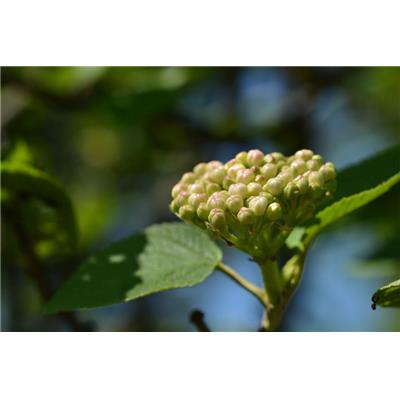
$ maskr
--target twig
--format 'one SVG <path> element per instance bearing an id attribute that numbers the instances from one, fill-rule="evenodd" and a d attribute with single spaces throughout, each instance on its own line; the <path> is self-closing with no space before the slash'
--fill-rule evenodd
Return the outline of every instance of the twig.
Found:
<path id="1" fill-rule="evenodd" d="M 204 320 L 204 314 L 202 311 L 198 310 L 193 310 L 190 315 L 190 321 L 195 325 L 199 332 L 210 332 L 210 330 Z"/>
<path id="2" fill-rule="evenodd" d="M 238 273 L 230 267 L 222 262 L 217 265 L 217 269 L 224 273 L 233 280 L 257 298 L 264 307 L 269 307 L 269 305 L 264 290 L 253 284 L 244 278 Z"/>

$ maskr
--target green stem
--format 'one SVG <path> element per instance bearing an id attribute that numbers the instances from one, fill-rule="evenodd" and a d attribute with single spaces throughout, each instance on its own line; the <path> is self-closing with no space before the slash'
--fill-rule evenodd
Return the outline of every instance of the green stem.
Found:
<path id="1" fill-rule="evenodd" d="M 265 308 L 268 306 L 266 295 L 263 289 L 255 285 L 248 281 L 230 267 L 222 262 L 220 262 L 216 268 L 218 269 L 229 277 L 245 289 L 257 298 Z"/>

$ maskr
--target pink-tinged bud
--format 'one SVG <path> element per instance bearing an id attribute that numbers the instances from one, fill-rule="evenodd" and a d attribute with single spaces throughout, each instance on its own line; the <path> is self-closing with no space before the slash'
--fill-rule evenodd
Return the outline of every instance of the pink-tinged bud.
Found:
<path id="1" fill-rule="evenodd" d="M 313 160 L 309 160 L 308 162 L 307 160 L 307 169 L 310 171 L 318 171 L 320 167 L 320 165 L 317 161 Z"/>
<path id="2" fill-rule="evenodd" d="M 236 177 L 236 181 L 239 183 L 242 183 L 247 184 L 254 180 L 255 177 L 253 171 L 249 169 L 245 169 L 243 170 L 239 170 Z"/>
<path id="3" fill-rule="evenodd" d="M 227 198 L 226 203 L 228 208 L 232 213 L 236 215 L 243 205 L 243 199 L 241 196 L 237 195 L 232 195 Z"/>
<path id="4" fill-rule="evenodd" d="M 206 186 L 206 194 L 210 196 L 212 194 L 221 190 L 221 188 L 218 184 L 214 183 L 207 183 Z"/>
<path id="5" fill-rule="evenodd" d="M 215 161 L 211 161 L 207 163 L 207 170 L 210 171 L 214 169 L 222 166 L 223 164 L 219 161 L 217 161 L 213 160 Z"/>
<path id="6" fill-rule="evenodd" d="M 228 191 L 230 195 L 238 195 L 244 199 L 248 194 L 246 185 L 242 183 L 237 183 L 230 186 Z"/>
<path id="7" fill-rule="evenodd" d="M 195 174 L 191 172 L 188 172 L 184 174 L 181 179 L 181 183 L 185 184 L 189 184 L 194 183 L 196 179 L 196 175 Z"/>
<path id="8" fill-rule="evenodd" d="M 204 194 L 199 193 L 195 193 L 191 195 L 190 196 L 188 200 L 189 205 L 190 205 L 196 208 L 202 203 L 207 201 L 207 196 Z"/>
<path id="9" fill-rule="evenodd" d="M 222 184 L 224 178 L 226 174 L 225 168 L 223 167 L 217 167 L 209 172 L 209 179 L 215 183 Z"/>
<path id="10" fill-rule="evenodd" d="M 211 209 L 217 208 L 218 209 L 225 209 L 226 206 L 225 197 L 218 192 L 214 193 L 213 193 L 207 202 L 207 206 Z"/>
<path id="11" fill-rule="evenodd" d="M 221 209 L 212 209 L 209 214 L 208 219 L 208 220 L 213 227 L 217 229 L 222 229 L 226 227 L 226 220 L 224 211 Z"/>
<path id="12" fill-rule="evenodd" d="M 268 201 L 263 197 L 261 196 L 257 196 L 253 198 L 252 198 L 250 202 L 249 203 L 249 208 L 253 211 L 256 216 L 263 216 L 268 205 Z"/>
<path id="13" fill-rule="evenodd" d="M 329 181 L 335 179 L 336 177 L 336 170 L 333 164 L 329 162 L 325 164 L 320 168 L 320 172 L 322 173 L 325 180 L 325 181 Z"/>
<path id="14" fill-rule="evenodd" d="M 246 168 L 241 164 L 235 164 L 228 169 L 227 174 L 231 179 L 236 179 L 237 174 L 240 170 L 244 170 Z"/>
<path id="15" fill-rule="evenodd" d="M 204 221 L 206 221 L 208 218 L 210 211 L 206 204 L 207 203 L 202 203 L 198 206 L 197 210 L 197 214 L 200 219 Z"/>
<path id="16" fill-rule="evenodd" d="M 307 169 L 307 167 L 305 161 L 300 158 L 299 159 L 295 159 L 291 164 L 291 166 L 294 171 L 296 175 L 300 175 L 304 173 Z"/>
<path id="17" fill-rule="evenodd" d="M 315 171 L 311 171 L 308 177 L 309 185 L 314 189 L 319 188 L 317 189 L 321 189 L 323 187 L 324 183 L 324 179 L 323 175 L 319 172 Z"/>
<path id="18" fill-rule="evenodd" d="M 236 164 L 237 164 L 237 163 L 236 159 L 232 158 L 234 159 L 229 160 L 225 165 L 227 169 L 228 169 Z"/>
<path id="19" fill-rule="evenodd" d="M 304 160 L 305 161 L 310 160 L 314 154 L 311 150 L 307 149 L 303 149 L 296 152 L 295 155 L 296 158 L 300 158 Z"/>
<path id="20" fill-rule="evenodd" d="M 238 153 L 235 158 L 237 162 L 241 163 L 242 165 L 247 166 L 247 152 L 243 151 L 239 153 Z"/>
<path id="21" fill-rule="evenodd" d="M 268 163 L 261 167 L 261 173 L 268 179 L 275 177 L 278 171 L 278 169 L 276 165 L 271 163 Z"/>
<path id="22" fill-rule="evenodd" d="M 283 181 L 281 179 L 277 178 L 271 178 L 266 184 L 263 188 L 264 191 L 267 191 L 272 194 L 276 196 L 280 194 L 282 191 L 285 185 Z"/>
<path id="23" fill-rule="evenodd" d="M 253 166 L 258 167 L 262 165 L 264 161 L 264 155 L 260 150 L 254 149 L 256 150 L 250 150 L 247 155 L 247 163 L 249 166 Z"/>
<path id="24" fill-rule="evenodd" d="M 279 203 L 275 202 L 269 205 L 267 209 L 267 217 L 272 220 L 274 221 L 282 217 L 282 209 Z"/>
<path id="25" fill-rule="evenodd" d="M 188 200 L 189 196 L 189 193 L 187 192 L 180 192 L 176 198 L 175 201 L 178 207 L 180 207 L 186 204 Z"/>
<path id="26" fill-rule="evenodd" d="M 237 217 L 240 223 L 247 225 L 249 225 L 255 222 L 255 216 L 253 211 L 248 208 L 244 207 L 242 207 L 239 212 L 238 211 Z"/>
<path id="27" fill-rule="evenodd" d="M 171 194 L 173 198 L 177 197 L 179 193 L 186 190 L 188 186 L 180 183 L 177 183 L 173 188 L 171 192 Z"/>
<path id="28" fill-rule="evenodd" d="M 194 208 L 192 206 L 188 205 L 185 205 L 181 207 L 180 206 L 179 213 L 180 218 L 181 218 L 188 221 L 192 221 L 194 218 L 196 214 L 196 212 Z"/>
<path id="29" fill-rule="evenodd" d="M 193 171 L 197 177 L 200 177 L 204 175 L 207 171 L 207 164 L 203 162 L 196 165 L 193 169 Z"/>
<path id="30" fill-rule="evenodd" d="M 192 193 L 204 193 L 203 186 L 203 185 L 199 183 L 195 183 L 191 185 L 190 185 L 188 189 L 189 192 Z"/>
<path id="31" fill-rule="evenodd" d="M 256 196 L 257 195 L 262 191 L 262 186 L 258 183 L 252 182 L 247 185 L 248 194 L 252 196 Z"/>

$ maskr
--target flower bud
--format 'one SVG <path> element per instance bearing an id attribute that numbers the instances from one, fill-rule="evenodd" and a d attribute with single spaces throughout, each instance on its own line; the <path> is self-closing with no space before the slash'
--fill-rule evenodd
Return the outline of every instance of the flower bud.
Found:
<path id="1" fill-rule="evenodd" d="M 223 164 L 219 161 L 213 160 L 215 161 L 211 161 L 207 163 L 207 170 L 210 171 L 214 169 L 222 166 Z"/>
<path id="2" fill-rule="evenodd" d="M 189 196 L 189 193 L 187 192 L 180 192 L 176 198 L 175 197 L 175 201 L 178 207 L 180 207 L 186 204 L 188 200 Z"/>
<path id="3" fill-rule="evenodd" d="M 196 179 L 196 175 L 195 174 L 191 172 L 188 172 L 184 174 L 181 179 L 181 183 L 185 184 L 189 184 L 194 183 Z"/>
<path id="4" fill-rule="evenodd" d="M 220 191 L 220 189 L 221 189 L 219 185 L 215 183 L 207 183 L 206 188 L 206 192 L 209 196 L 214 193 Z"/>
<path id="5" fill-rule="evenodd" d="M 235 182 L 227 176 L 226 175 L 222 183 L 222 187 L 226 190 L 228 190 L 230 186 L 231 185 Z"/>
<path id="6" fill-rule="evenodd" d="M 320 167 L 320 166 L 319 162 L 318 162 L 314 160 L 311 160 L 307 161 L 307 169 L 311 171 L 318 171 Z"/>
<path id="7" fill-rule="evenodd" d="M 270 179 L 269 179 L 265 186 L 264 184 L 263 190 L 267 191 L 276 196 L 277 195 L 279 195 L 282 191 L 284 186 L 284 182 L 279 178 L 272 178 Z"/>
<path id="8" fill-rule="evenodd" d="M 291 166 L 295 172 L 296 175 L 300 175 L 304 173 L 307 169 L 306 163 L 302 159 L 298 158 L 300 159 L 295 159 L 291 164 Z"/>
<path id="9" fill-rule="evenodd" d="M 230 186 L 228 191 L 230 195 L 238 195 L 244 199 L 247 195 L 248 194 L 246 185 L 242 183 L 237 183 Z"/>
<path id="10" fill-rule="evenodd" d="M 309 173 L 308 180 L 309 184 L 313 189 L 318 188 L 322 188 L 324 184 L 324 178 L 322 174 L 318 171 L 313 171 Z"/>
<path id="11" fill-rule="evenodd" d="M 206 201 L 207 201 L 207 197 L 205 194 L 199 193 L 195 193 L 191 194 L 188 200 L 189 205 L 190 205 L 196 208 L 202 203 Z"/>
<path id="12" fill-rule="evenodd" d="M 170 208 L 172 212 L 177 213 L 178 213 L 179 210 L 179 206 L 177 205 L 175 200 L 173 200 L 170 204 Z"/>
<path id="13" fill-rule="evenodd" d="M 209 179 L 214 182 L 220 184 L 222 184 L 224 178 L 226 174 L 225 168 L 223 167 L 218 167 L 209 172 Z"/>
<path id="14" fill-rule="evenodd" d="M 238 162 L 245 166 L 247 166 L 247 152 L 243 151 L 239 153 L 238 153 L 235 158 L 237 161 Z"/>
<path id="15" fill-rule="evenodd" d="M 245 167 L 241 164 L 238 163 L 228 168 L 227 175 L 232 179 L 236 179 L 237 173 L 241 170 L 245 169 Z"/>
<path id="16" fill-rule="evenodd" d="M 248 194 L 254 196 L 258 195 L 262 190 L 262 186 L 258 183 L 252 182 L 248 184 L 247 187 Z"/>
<path id="17" fill-rule="evenodd" d="M 203 187 L 203 185 L 198 183 L 194 183 L 189 186 L 189 192 L 192 193 L 202 193 L 204 192 Z"/>
<path id="18" fill-rule="evenodd" d="M 321 172 L 325 180 L 325 181 L 329 181 L 335 179 L 336 175 L 336 171 L 334 165 L 331 163 L 326 163 L 320 168 L 320 172 Z"/>
<path id="19" fill-rule="evenodd" d="M 198 163 L 193 169 L 194 174 L 198 177 L 200 177 L 204 175 L 207 171 L 207 164 L 205 163 Z"/>
<path id="20" fill-rule="evenodd" d="M 272 220 L 274 221 L 282 217 L 282 209 L 279 203 L 275 202 L 269 205 L 267 209 L 267 217 Z"/>
<path id="21" fill-rule="evenodd" d="M 249 208 L 253 211 L 256 216 L 263 216 L 268 205 L 268 202 L 265 197 L 257 196 L 253 198 L 252 198 L 250 202 L 249 203 Z"/>
<path id="22" fill-rule="evenodd" d="M 300 192 L 297 186 L 294 182 L 289 182 L 285 188 L 284 189 L 284 197 L 285 195 L 286 199 L 291 200 L 298 196 L 300 193 Z"/>
<path id="23" fill-rule="evenodd" d="M 311 150 L 307 149 L 302 149 L 304 150 L 300 150 L 295 153 L 295 157 L 298 158 L 303 159 L 305 161 L 312 159 L 313 153 Z"/>
<path id="24" fill-rule="evenodd" d="M 247 163 L 248 165 L 258 167 L 262 165 L 264 160 L 264 154 L 259 150 L 250 150 L 247 155 Z"/>
<path id="25" fill-rule="evenodd" d="M 221 209 L 215 208 L 210 211 L 208 218 L 208 220 L 213 227 L 219 229 L 223 229 L 226 225 L 226 220 L 224 211 Z"/>
<path id="26" fill-rule="evenodd" d="M 255 178 L 255 183 L 259 183 L 261 186 L 265 185 L 269 178 L 265 177 L 267 176 L 261 175 L 257 175 Z"/>
<path id="27" fill-rule="evenodd" d="M 267 201 L 269 205 L 273 200 L 274 198 L 270 193 L 262 191 L 262 192 L 259 193 L 260 198 L 261 197 L 264 197 Z"/>
<path id="28" fill-rule="evenodd" d="M 186 185 L 179 183 L 172 188 L 171 194 L 173 198 L 177 197 L 180 192 L 185 190 L 187 187 Z"/>
<path id="29" fill-rule="evenodd" d="M 273 159 L 273 160 L 277 161 L 284 160 L 285 158 L 283 154 L 279 152 L 275 152 L 271 153 L 271 155 Z"/>
<path id="30" fill-rule="evenodd" d="M 200 219 L 204 221 L 207 220 L 210 212 L 210 209 L 207 207 L 206 203 L 202 203 L 198 206 L 197 210 L 197 214 Z"/>
<path id="31" fill-rule="evenodd" d="M 220 209 L 225 209 L 226 205 L 225 201 L 225 197 L 218 192 L 216 192 L 211 195 L 207 202 L 207 206 L 211 209 L 215 209 L 213 208 Z"/>
<path id="32" fill-rule="evenodd" d="M 323 160 L 322 156 L 318 155 L 313 155 L 311 159 L 312 160 L 316 162 L 321 166 L 323 164 Z"/>
<path id="33" fill-rule="evenodd" d="M 261 167 L 261 173 L 268 179 L 275 177 L 278 171 L 276 164 L 268 163 Z"/>
<path id="34" fill-rule="evenodd" d="M 240 223 L 247 225 L 254 223 L 255 219 L 255 215 L 254 215 L 253 211 L 248 208 L 244 207 L 242 207 L 239 212 L 238 211 L 237 217 Z"/>
<path id="35" fill-rule="evenodd" d="M 294 176 L 293 170 L 289 168 L 287 168 L 283 170 L 279 173 L 277 177 L 279 179 L 286 185 L 292 180 L 293 180 Z"/>
<path id="36" fill-rule="evenodd" d="M 188 205 L 185 205 L 179 208 L 179 217 L 185 220 L 192 221 L 196 214 L 195 210 L 192 206 Z"/>
<path id="37" fill-rule="evenodd" d="M 239 170 L 236 176 L 236 180 L 238 183 L 242 183 L 247 184 L 254 180 L 255 177 L 253 171 L 249 169 L 242 169 L 244 170 Z"/>
<path id="38" fill-rule="evenodd" d="M 307 191 L 309 186 L 308 184 L 308 180 L 306 176 L 300 176 L 296 178 L 295 178 L 294 182 L 296 185 L 298 189 L 301 194 L 305 194 Z"/>
<path id="39" fill-rule="evenodd" d="M 239 210 L 243 207 L 243 199 L 241 196 L 237 195 L 232 195 L 227 198 L 226 203 L 228 208 L 233 214 L 237 214 Z"/>

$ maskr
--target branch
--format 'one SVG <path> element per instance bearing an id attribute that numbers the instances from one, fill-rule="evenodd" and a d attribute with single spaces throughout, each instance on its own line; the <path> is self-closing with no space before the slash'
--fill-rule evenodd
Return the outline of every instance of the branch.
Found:
<path id="1" fill-rule="evenodd" d="M 244 278 L 234 270 L 230 267 L 222 262 L 220 262 L 216 268 L 227 275 L 229 277 L 245 289 L 257 298 L 264 307 L 269 307 L 269 305 L 264 290 L 253 284 Z"/>
<path id="2" fill-rule="evenodd" d="M 210 332 L 210 330 L 204 320 L 204 314 L 202 311 L 198 310 L 193 310 L 190 315 L 190 322 L 191 322 L 195 325 L 199 332 Z"/>

